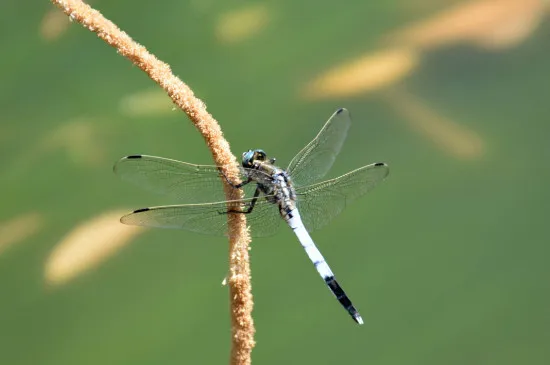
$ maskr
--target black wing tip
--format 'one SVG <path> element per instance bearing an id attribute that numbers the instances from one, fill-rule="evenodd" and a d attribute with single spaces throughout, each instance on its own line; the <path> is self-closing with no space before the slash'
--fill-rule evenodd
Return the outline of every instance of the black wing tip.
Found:
<path id="1" fill-rule="evenodd" d="M 141 208 L 136 210 L 135 210 L 130 213 L 125 215 L 120 218 L 120 222 L 124 224 L 135 225 L 140 225 L 139 223 L 135 223 L 131 218 L 134 214 L 139 213 L 146 212 L 150 210 L 150 208 Z"/>
<path id="2" fill-rule="evenodd" d="M 378 162 L 373 164 L 374 168 L 378 168 L 380 170 L 385 172 L 383 178 L 384 180 L 389 174 L 389 168 L 387 164 L 382 162 Z"/>
<path id="3" fill-rule="evenodd" d="M 113 169 L 113 170 L 116 174 L 119 167 L 119 165 L 124 161 L 130 159 L 139 159 L 143 157 L 143 155 L 130 155 L 123 157 L 114 164 Z"/>
<path id="4" fill-rule="evenodd" d="M 339 108 L 336 112 L 337 115 L 343 113 L 347 112 L 348 113 L 350 112 L 345 108 Z"/>

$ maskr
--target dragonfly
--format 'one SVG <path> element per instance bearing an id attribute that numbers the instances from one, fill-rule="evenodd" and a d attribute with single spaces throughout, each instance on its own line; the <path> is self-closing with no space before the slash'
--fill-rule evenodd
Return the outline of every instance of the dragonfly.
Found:
<path id="1" fill-rule="evenodd" d="M 185 204 L 160 206 L 138 209 L 122 217 L 121 222 L 125 224 L 151 227 L 183 229 L 199 233 L 215 235 L 227 235 L 228 214 L 246 214 L 252 237 L 268 236 L 275 233 L 283 220 L 292 229 L 312 263 L 330 290 L 356 323 L 363 324 L 363 319 L 337 280 L 330 267 L 310 236 L 309 232 L 322 228 L 343 211 L 346 206 L 371 190 L 388 176 L 389 170 L 388 165 L 380 162 L 364 166 L 332 179 L 322 180 L 331 168 L 345 141 L 351 124 L 350 112 L 342 107 L 332 115 L 314 139 L 293 158 L 286 169 L 277 167 L 275 158 L 271 158 L 261 149 L 248 150 L 242 154 L 241 179 L 238 183 L 230 180 L 223 172 L 223 167 L 212 165 L 198 165 L 165 158 L 145 155 L 132 155 L 124 157 L 115 164 L 114 171 L 121 178 L 153 192 L 169 195 Z M 226 201 L 222 185 L 225 180 L 232 188 L 244 190 L 244 199 Z"/>

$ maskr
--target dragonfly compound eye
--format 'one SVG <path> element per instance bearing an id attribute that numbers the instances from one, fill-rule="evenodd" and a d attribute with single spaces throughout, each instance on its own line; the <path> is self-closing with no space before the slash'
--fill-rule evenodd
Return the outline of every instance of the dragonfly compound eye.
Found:
<path id="1" fill-rule="evenodd" d="M 253 161 L 254 157 L 254 151 L 250 150 L 248 150 L 242 154 L 242 165 L 243 167 L 247 167 L 252 166 Z"/>
<path id="2" fill-rule="evenodd" d="M 266 154 L 263 150 L 257 149 L 259 150 L 255 150 L 255 159 L 260 161 L 264 161 L 266 158 Z"/>

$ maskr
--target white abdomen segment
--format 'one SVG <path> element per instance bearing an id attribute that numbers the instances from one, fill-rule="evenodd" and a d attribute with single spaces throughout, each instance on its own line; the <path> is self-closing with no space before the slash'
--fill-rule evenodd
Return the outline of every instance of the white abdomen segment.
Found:
<path id="1" fill-rule="evenodd" d="M 358 324 L 363 324 L 363 320 L 341 287 L 336 280 L 329 266 L 309 235 L 302 222 L 299 213 L 297 209 L 293 209 L 292 211 L 286 214 L 285 219 L 297 236 L 303 248 L 319 273 L 329 288 L 343 306 Z"/>

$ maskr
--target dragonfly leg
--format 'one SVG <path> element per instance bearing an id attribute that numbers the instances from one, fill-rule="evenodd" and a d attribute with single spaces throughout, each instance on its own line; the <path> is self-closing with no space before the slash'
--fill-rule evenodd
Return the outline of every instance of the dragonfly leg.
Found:
<path id="1" fill-rule="evenodd" d="M 246 178 L 248 179 L 238 184 L 234 184 L 226 175 L 220 168 L 220 172 L 228 184 L 234 188 L 238 189 L 247 184 L 251 182 L 252 180 L 250 177 Z"/>
<path id="2" fill-rule="evenodd" d="M 248 208 L 247 211 L 243 212 L 243 213 L 247 214 L 251 213 L 258 199 L 260 193 L 260 189 L 261 188 L 257 187 L 253 196 L 253 198 L 250 203 Z"/>
<path id="3" fill-rule="evenodd" d="M 247 209 L 245 210 L 229 210 L 226 212 L 219 212 L 222 214 L 234 213 L 241 214 L 247 214 L 251 213 L 258 199 L 259 195 L 261 191 L 260 191 L 259 187 L 257 187 L 255 192 L 253 198 L 250 202 Z"/>

